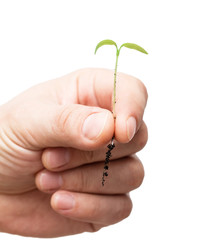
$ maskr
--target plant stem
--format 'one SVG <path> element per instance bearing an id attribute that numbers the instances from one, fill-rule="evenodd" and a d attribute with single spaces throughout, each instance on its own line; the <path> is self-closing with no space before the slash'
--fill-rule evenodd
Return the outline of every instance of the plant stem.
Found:
<path id="1" fill-rule="evenodd" d="M 116 57 L 115 69 L 114 76 L 114 81 L 113 96 L 113 116 L 115 120 L 116 118 L 116 111 L 115 107 L 116 103 L 116 83 L 117 71 L 118 61 L 119 55 L 119 51 L 117 48 Z"/>

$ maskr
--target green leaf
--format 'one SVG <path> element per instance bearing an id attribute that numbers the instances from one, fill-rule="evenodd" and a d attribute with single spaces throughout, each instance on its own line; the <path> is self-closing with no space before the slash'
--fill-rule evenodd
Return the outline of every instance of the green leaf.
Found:
<path id="1" fill-rule="evenodd" d="M 119 50 L 123 47 L 130 48 L 128 49 L 133 49 L 141 52 L 145 54 L 148 54 L 148 52 L 140 46 L 136 44 L 132 43 L 126 43 L 122 44 Z"/>
<path id="2" fill-rule="evenodd" d="M 98 43 L 95 49 L 95 55 L 97 51 L 101 46 L 108 45 L 115 45 L 117 49 L 117 45 L 114 41 L 107 39 L 105 40 L 104 40 Z"/>

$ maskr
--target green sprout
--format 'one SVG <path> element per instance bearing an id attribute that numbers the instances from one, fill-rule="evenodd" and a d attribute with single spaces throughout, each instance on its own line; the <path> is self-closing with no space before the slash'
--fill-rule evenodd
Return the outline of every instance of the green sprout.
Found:
<path id="1" fill-rule="evenodd" d="M 116 101 L 116 81 L 117 71 L 118 61 L 120 53 L 121 48 L 124 47 L 131 49 L 132 49 L 136 50 L 145 54 L 148 54 L 147 51 L 140 46 L 136 44 L 132 43 L 125 43 L 123 44 L 118 48 L 117 44 L 113 41 L 108 39 L 106 40 L 104 40 L 98 43 L 95 49 L 95 55 L 97 51 L 101 46 L 108 45 L 114 45 L 116 48 L 116 61 L 115 65 L 114 80 L 113 97 L 113 116 L 115 120 L 116 118 L 116 113 L 115 109 Z"/>
<path id="2" fill-rule="evenodd" d="M 120 51 L 122 48 L 123 47 L 136 50 L 145 54 L 148 54 L 147 51 L 138 45 L 133 43 L 125 43 L 123 44 L 118 48 L 117 44 L 113 41 L 108 39 L 106 40 L 104 40 L 98 43 L 95 49 L 95 54 L 100 47 L 106 45 L 114 45 L 116 48 L 116 59 L 114 75 L 114 79 L 113 96 L 113 104 L 112 109 L 114 120 L 116 119 L 116 112 L 115 108 L 116 104 L 116 83 L 117 71 L 118 61 L 120 53 Z M 111 152 L 115 146 L 114 141 L 114 135 L 113 137 L 110 144 L 106 147 L 108 147 L 108 151 L 106 152 L 106 156 L 103 174 L 102 179 L 102 186 L 104 186 L 105 181 L 105 177 L 108 177 L 109 161 L 110 163 Z"/>

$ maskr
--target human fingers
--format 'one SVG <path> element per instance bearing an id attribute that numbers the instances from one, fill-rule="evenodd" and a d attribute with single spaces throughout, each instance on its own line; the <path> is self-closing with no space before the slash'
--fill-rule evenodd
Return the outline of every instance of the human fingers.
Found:
<path id="1" fill-rule="evenodd" d="M 10 138 L 18 144 L 32 150 L 39 150 L 43 148 L 61 146 L 70 147 L 74 147 L 82 149 L 94 149 L 102 145 L 110 140 L 115 132 L 115 138 L 122 143 L 129 142 L 138 129 L 141 124 L 147 98 L 146 87 L 137 79 L 127 75 L 118 73 L 117 99 L 116 108 L 116 116 L 115 127 L 111 112 L 106 110 L 112 110 L 113 78 L 113 72 L 108 70 L 100 69 L 84 69 L 68 75 L 36 86 L 28 90 L 3 106 L 3 112 L 5 112 L 1 118 L 8 124 L 3 127 L 12 131 Z"/>
<path id="2" fill-rule="evenodd" d="M 133 137 L 136 132 L 139 128 L 142 122 L 143 115 L 147 101 L 148 96 L 147 91 L 145 85 L 141 81 L 136 78 L 122 73 L 118 73 L 117 76 L 116 119 L 115 124 L 115 138 L 120 142 L 125 143 L 130 141 Z M 86 69 L 75 72 L 75 77 L 78 82 L 78 99 L 80 104 L 96 104 L 103 108 L 108 108 L 106 109 L 112 110 L 113 87 L 113 72 L 108 70 L 102 69 Z"/>
<path id="3" fill-rule="evenodd" d="M 132 203 L 128 195 L 99 195 L 82 193 L 63 191 L 58 191 L 53 194 L 51 201 L 51 205 L 54 210 L 61 215 L 67 217 L 76 221 L 87 222 L 94 224 L 100 225 L 104 226 L 113 224 L 118 222 L 129 216 L 132 209 Z"/>
<path id="4" fill-rule="evenodd" d="M 147 96 L 146 88 L 138 79 L 124 74 L 118 73 L 117 93 L 116 114 L 115 127 L 111 112 L 106 110 L 112 110 L 113 78 L 113 72 L 108 70 L 100 69 L 84 69 L 75 72 L 63 77 L 40 84 L 24 92 L 2 107 L 5 114 L 1 117 L 7 124 L 3 127 L 12 131 L 12 136 L 10 136 L 17 144 L 33 150 L 39 150 L 46 147 L 67 146 L 86 149 L 86 147 L 94 149 L 109 141 L 115 132 L 115 137 L 120 143 L 129 142 L 141 124 L 144 110 L 146 104 Z M 88 123 L 87 128 L 84 123 Z"/>
<path id="5" fill-rule="evenodd" d="M 42 162 L 45 168 L 51 171 L 55 172 L 59 172 L 77 167 L 82 165 L 91 163 L 95 162 L 104 161 L 105 155 L 106 150 L 107 152 L 107 146 L 91 151 L 83 151 L 78 149 L 70 148 L 48 148 L 43 151 L 42 158 Z M 147 128 L 144 121 L 140 128 L 134 137 L 131 141 L 125 144 L 120 144 L 122 143 L 115 142 L 116 148 L 115 146 L 115 151 L 112 151 L 112 155 L 111 160 L 121 158 L 135 153 L 141 150 L 146 144 L 148 136 Z"/>
<path id="6" fill-rule="evenodd" d="M 140 160 L 134 155 L 132 156 L 123 158 L 112 162 L 109 171 L 109 178 L 107 179 L 105 187 L 102 186 L 101 181 L 102 177 L 103 163 L 97 163 L 85 165 L 80 167 L 65 171 L 61 172 L 51 172 L 47 170 L 44 170 L 38 173 L 36 177 L 36 184 L 39 190 L 50 193 L 54 192 L 60 189 L 65 190 L 77 192 L 83 192 L 101 194 L 121 194 L 129 192 L 139 187 L 143 181 L 144 175 L 144 169 L 142 164 Z"/>
<path id="7" fill-rule="evenodd" d="M 112 115 L 110 111 L 97 107 L 93 107 L 76 104 L 64 105 L 58 105 L 51 102 L 37 104 L 37 106 L 32 101 L 13 106 L 8 106 L 5 116 L 5 129 L 11 134 L 10 138 L 18 144 L 32 150 L 39 150 L 48 147 L 55 147 L 60 146 L 77 148 L 81 149 L 90 150 L 97 148 L 107 143 L 112 137 L 114 133 L 114 123 Z"/>

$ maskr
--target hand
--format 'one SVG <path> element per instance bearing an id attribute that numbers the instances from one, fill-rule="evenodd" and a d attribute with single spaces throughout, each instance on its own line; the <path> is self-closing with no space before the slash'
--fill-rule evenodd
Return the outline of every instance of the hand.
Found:
<path id="1" fill-rule="evenodd" d="M 26 236 L 41 237 L 55 237 L 79 233 L 87 231 L 96 231 L 103 227 L 120 221 L 128 216 L 131 212 L 132 204 L 128 193 L 142 184 L 144 174 L 143 167 L 139 159 L 134 154 L 145 146 L 147 139 L 147 128 L 142 120 L 147 98 L 147 93 L 145 87 L 139 80 L 124 74 L 118 74 L 116 113 L 117 117 L 115 123 L 111 112 L 112 98 L 113 72 L 108 70 L 87 69 L 77 71 L 66 76 L 40 84 L 28 90 L 0 107 L 0 231 Z M 107 144 L 115 133 L 116 147 L 113 151 L 112 161 L 110 165 L 109 176 L 104 187 L 100 186 Z"/>

